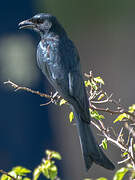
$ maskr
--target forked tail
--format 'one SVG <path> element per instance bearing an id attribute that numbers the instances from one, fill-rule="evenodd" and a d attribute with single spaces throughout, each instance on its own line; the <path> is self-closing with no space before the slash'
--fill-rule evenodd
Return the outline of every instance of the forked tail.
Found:
<path id="1" fill-rule="evenodd" d="M 76 123 L 79 135 L 80 142 L 83 155 L 85 163 L 86 169 L 88 170 L 91 166 L 93 162 L 102 166 L 107 169 L 111 170 L 115 169 L 115 166 L 113 164 L 107 157 L 97 143 L 94 137 L 89 124 L 83 120 L 81 118 L 80 114 L 74 111 L 74 114 L 76 119 Z"/>

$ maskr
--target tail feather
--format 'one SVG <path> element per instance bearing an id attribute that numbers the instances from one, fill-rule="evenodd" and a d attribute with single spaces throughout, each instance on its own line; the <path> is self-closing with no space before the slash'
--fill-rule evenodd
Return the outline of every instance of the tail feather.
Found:
<path id="1" fill-rule="evenodd" d="M 76 123 L 79 135 L 80 142 L 83 155 L 85 163 L 86 168 L 87 170 L 91 167 L 93 162 L 102 166 L 107 169 L 112 170 L 116 167 L 113 164 L 107 157 L 97 143 L 94 137 L 89 124 L 84 122 L 84 120 L 82 120 L 80 115 L 74 111 L 74 112 L 76 119 Z"/>

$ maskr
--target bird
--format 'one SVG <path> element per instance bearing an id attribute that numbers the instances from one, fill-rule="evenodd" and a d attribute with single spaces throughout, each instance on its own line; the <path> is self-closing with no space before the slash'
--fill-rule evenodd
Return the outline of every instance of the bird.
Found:
<path id="1" fill-rule="evenodd" d="M 91 119 L 89 111 L 89 103 L 81 69 L 80 60 L 79 54 L 77 49 L 73 42 L 69 38 L 67 33 L 56 17 L 48 13 L 39 13 L 30 18 L 19 23 L 19 29 L 23 29 L 27 28 L 37 32 L 40 36 L 41 39 L 37 47 L 37 64 L 50 83 L 59 94 L 63 98 L 67 101 L 72 110 L 74 114 L 75 119 L 78 133 L 82 152 L 86 169 L 88 171 L 94 162 L 95 163 L 109 170 L 114 170 L 115 168 L 114 164 L 110 161 L 101 148 L 98 144 L 92 132 L 91 127 Z"/>

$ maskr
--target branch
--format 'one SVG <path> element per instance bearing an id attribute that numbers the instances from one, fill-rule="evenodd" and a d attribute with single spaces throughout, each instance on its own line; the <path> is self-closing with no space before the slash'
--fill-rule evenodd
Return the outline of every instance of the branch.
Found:
<path id="1" fill-rule="evenodd" d="M 134 119 L 135 119 L 135 116 L 135 115 L 123 109 L 122 110 L 118 110 L 114 111 L 116 110 L 110 110 L 109 108 L 103 109 L 105 108 L 99 108 L 92 105 L 90 105 L 90 108 L 93 110 L 105 112 L 111 113 L 109 114 L 113 115 L 111 114 L 116 114 L 120 115 L 121 113 L 125 113 L 129 115 L 132 117 L 132 118 L 134 118 L 130 120 L 132 120 L 133 120 L 133 121 L 135 121 Z"/>
<path id="2" fill-rule="evenodd" d="M 0 168 L 0 173 L 4 174 L 11 178 L 13 180 L 17 180 L 17 178 L 15 178 L 5 171 L 1 169 Z"/>
<path id="3" fill-rule="evenodd" d="M 8 84 L 12 86 L 15 90 L 15 91 L 22 90 L 33 93 L 34 94 L 36 94 L 40 96 L 40 97 L 44 97 L 50 99 L 53 97 L 50 95 L 48 95 L 44 93 L 38 92 L 40 91 L 35 91 L 31 89 L 26 87 L 22 87 L 16 84 L 9 80 L 6 82 L 4 82 L 4 84 Z"/>
<path id="4" fill-rule="evenodd" d="M 101 133 L 102 131 L 102 133 L 107 140 L 108 141 L 109 141 L 113 144 L 115 145 L 123 151 L 128 153 L 129 157 L 131 159 L 134 169 L 135 167 L 135 162 L 133 154 L 133 148 L 132 150 L 133 144 L 133 139 L 131 139 L 129 148 L 125 147 L 122 143 L 120 143 L 118 139 L 116 140 L 111 137 L 104 125 L 102 121 L 99 120 L 101 127 L 99 125 L 92 121 L 91 122 Z M 124 163 L 127 159 L 124 161 L 123 161 Z M 122 161 L 121 162 L 122 164 Z"/>
<path id="5" fill-rule="evenodd" d="M 15 90 L 15 91 L 22 90 L 33 93 L 34 94 L 39 95 L 41 97 L 47 98 L 51 100 L 45 104 L 41 104 L 40 106 L 42 106 L 47 105 L 51 103 L 58 104 L 59 103 L 61 98 L 58 94 L 58 92 L 57 92 L 53 94 L 51 92 L 51 95 L 50 95 L 43 93 L 42 93 L 38 91 L 36 91 L 26 87 L 22 87 L 16 84 L 9 80 L 6 82 L 4 82 L 4 84 L 8 84 L 12 86 Z"/>

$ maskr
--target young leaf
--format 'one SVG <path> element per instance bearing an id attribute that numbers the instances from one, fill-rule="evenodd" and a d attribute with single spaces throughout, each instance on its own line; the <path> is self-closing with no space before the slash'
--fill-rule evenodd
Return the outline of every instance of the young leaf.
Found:
<path id="1" fill-rule="evenodd" d="M 97 179 L 95 180 L 107 180 L 107 178 L 101 177 Z"/>
<path id="2" fill-rule="evenodd" d="M 70 124 L 74 118 L 74 116 L 73 112 L 70 112 L 69 116 Z"/>
<path id="3" fill-rule="evenodd" d="M 31 173 L 31 170 L 25 168 L 20 166 L 16 166 L 18 167 L 15 167 L 11 170 L 17 174 L 15 175 L 22 176 L 26 176 L 27 173 Z"/>
<path id="4" fill-rule="evenodd" d="M 98 97 L 98 100 L 100 100 L 106 95 L 102 94 Z"/>
<path id="5" fill-rule="evenodd" d="M 34 170 L 33 175 L 33 180 L 37 180 L 39 177 L 42 171 L 41 170 L 41 166 L 39 166 Z"/>
<path id="6" fill-rule="evenodd" d="M 126 152 L 125 152 L 121 155 L 124 157 L 129 154 Z"/>
<path id="7" fill-rule="evenodd" d="M 62 158 L 60 154 L 60 153 L 53 151 L 52 150 L 52 154 L 51 157 L 56 159 L 61 160 Z"/>
<path id="8" fill-rule="evenodd" d="M 107 139 L 105 137 L 102 141 L 102 145 L 103 149 L 107 150 Z"/>
<path id="9" fill-rule="evenodd" d="M 129 107 L 129 111 L 127 112 L 133 113 L 135 110 L 135 104 L 133 104 L 133 105 Z"/>
<path id="10" fill-rule="evenodd" d="M 61 155 L 59 155 L 61 154 L 55 151 L 47 150 L 46 149 L 46 154 L 49 158 L 50 159 L 54 158 L 60 160 L 62 159 Z"/>
<path id="11" fill-rule="evenodd" d="M 87 87 L 91 85 L 90 80 L 86 81 L 84 81 L 85 85 L 85 87 Z"/>
<path id="12" fill-rule="evenodd" d="M 32 180 L 30 178 L 26 177 L 24 177 L 23 180 Z"/>
<path id="13" fill-rule="evenodd" d="M 120 114 L 113 122 L 114 123 L 115 123 L 119 121 L 121 121 L 125 118 L 127 118 L 128 120 L 129 117 L 130 116 L 125 113 Z"/>
<path id="14" fill-rule="evenodd" d="M 52 165 L 49 169 L 49 171 L 50 179 L 53 180 L 56 178 L 57 174 L 57 167 L 54 165 Z"/>
<path id="15" fill-rule="evenodd" d="M 3 180 L 11 180 L 11 178 L 4 174 L 3 174 L 0 179 Z"/>
<path id="16" fill-rule="evenodd" d="M 41 169 L 44 176 L 49 179 L 54 180 L 56 178 L 57 174 L 57 168 L 54 164 L 54 161 L 46 160 L 44 164 L 41 165 Z"/>
<path id="17" fill-rule="evenodd" d="M 61 98 L 60 105 L 61 106 L 67 102 L 66 100 L 62 99 Z"/>
<path id="18" fill-rule="evenodd" d="M 124 176 L 128 171 L 128 169 L 124 167 L 122 168 L 117 171 L 116 172 L 113 178 L 113 180 L 122 180 Z"/>
<path id="19" fill-rule="evenodd" d="M 104 82 L 102 78 L 98 76 L 99 77 L 95 77 L 94 80 L 96 83 L 100 83 L 104 85 Z"/>
<path id="20" fill-rule="evenodd" d="M 51 165 L 51 161 L 50 160 L 46 160 L 44 164 L 41 165 L 41 170 L 44 176 L 48 178 L 50 178 L 49 173 L 49 169 Z"/>
<path id="21" fill-rule="evenodd" d="M 91 110 L 90 108 L 90 111 L 91 117 L 95 119 L 100 120 L 104 119 L 104 116 L 99 114 L 96 110 Z"/>

